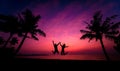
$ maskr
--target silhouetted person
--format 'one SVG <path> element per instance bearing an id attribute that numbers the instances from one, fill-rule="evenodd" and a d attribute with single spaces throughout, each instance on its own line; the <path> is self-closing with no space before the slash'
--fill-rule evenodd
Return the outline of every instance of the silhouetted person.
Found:
<path id="1" fill-rule="evenodd" d="M 60 43 L 61 49 L 62 47 L 61 51 L 61 55 L 66 55 L 68 53 L 65 53 L 65 48 L 69 46 L 66 46 L 65 42 L 63 45 Z"/>
<path id="2" fill-rule="evenodd" d="M 59 54 L 58 47 L 58 46 L 60 43 L 60 42 L 57 44 L 53 42 L 55 41 L 52 41 L 54 47 L 54 51 L 53 52 L 52 50 L 53 54 L 57 54 L 55 53 Z"/>

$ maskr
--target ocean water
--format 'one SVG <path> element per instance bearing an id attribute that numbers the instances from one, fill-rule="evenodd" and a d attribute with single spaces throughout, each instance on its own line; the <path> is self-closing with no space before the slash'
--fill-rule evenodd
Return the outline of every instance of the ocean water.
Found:
<path id="1" fill-rule="evenodd" d="M 80 55 L 49 55 L 35 56 L 17 56 L 17 58 L 24 58 L 37 59 L 52 59 L 65 60 L 106 60 L 105 56 L 103 55 L 92 55 L 82 54 Z M 116 61 L 120 61 L 120 56 L 111 55 L 110 58 L 111 60 Z"/>

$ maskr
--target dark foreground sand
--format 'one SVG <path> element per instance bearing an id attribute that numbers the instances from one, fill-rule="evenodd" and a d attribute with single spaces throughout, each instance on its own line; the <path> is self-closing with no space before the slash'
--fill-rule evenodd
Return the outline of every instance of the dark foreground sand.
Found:
<path id="1" fill-rule="evenodd" d="M 31 68 L 33 69 L 37 69 L 41 70 L 42 68 L 42 71 L 49 70 L 49 71 L 53 71 L 53 70 L 58 71 L 62 69 L 62 71 L 64 71 L 64 69 L 69 69 L 67 70 L 75 69 L 79 70 L 80 71 L 81 69 L 84 70 L 82 69 L 87 70 L 87 69 L 89 70 L 94 69 L 98 68 L 97 69 L 96 71 L 99 71 L 97 70 L 107 68 L 109 69 L 114 68 L 114 70 L 117 69 L 119 71 L 120 69 L 120 61 L 113 61 L 97 60 L 65 60 L 49 59 L 37 59 L 21 58 L 14 58 L 16 59 L 8 60 L 4 60 L 0 62 L 3 67 L 9 67 L 13 69 L 15 68 L 20 69 L 24 68 L 31 69 Z M 75 71 L 77 70 L 73 70 Z M 57 70 L 56 69 L 57 67 Z"/>

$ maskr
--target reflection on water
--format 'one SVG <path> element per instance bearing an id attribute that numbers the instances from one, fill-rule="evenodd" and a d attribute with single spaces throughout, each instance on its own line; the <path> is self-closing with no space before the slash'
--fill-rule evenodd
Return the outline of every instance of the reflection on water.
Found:
<path id="1" fill-rule="evenodd" d="M 102 55 L 86 55 L 88 54 L 84 55 L 83 54 L 81 55 L 63 55 L 65 56 L 59 55 L 54 55 L 40 56 L 18 56 L 18 58 L 26 58 L 39 59 L 53 59 L 66 60 L 105 60 L 105 57 Z M 113 60 L 120 60 L 120 57 L 116 56 L 111 56 L 109 57 Z"/>

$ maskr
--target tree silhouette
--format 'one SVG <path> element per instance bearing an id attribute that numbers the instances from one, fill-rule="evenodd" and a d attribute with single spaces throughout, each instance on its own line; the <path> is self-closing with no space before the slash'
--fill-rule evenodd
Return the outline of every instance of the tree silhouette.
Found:
<path id="1" fill-rule="evenodd" d="M 115 50 L 120 53 L 120 34 L 114 38 L 114 42 L 116 45 L 114 47 Z"/>
<path id="2" fill-rule="evenodd" d="M 18 33 L 19 30 L 18 30 L 20 26 L 19 19 L 17 17 L 10 15 L 9 16 L 3 15 L 1 13 L 0 18 L 1 25 L 0 23 L 1 28 L 0 26 L 0 31 L 7 33 L 11 33 L 10 34 L 8 38 L 3 47 L 4 48 L 5 48 L 10 40 L 13 36 L 14 34 Z"/>
<path id="3" fill-rule="evenodd" d="M 114 23 L 115 22 L 111 21 L 117 17 L 117 15 L 114 15 L 110 17 L 106 17 L 106 19 L 104 21 L 102 20 L 103 16 L 101 13 L 101 11 L 98 11 L 94 14 L 93 19 L 89 22 L 91 23 L 84 22 L 87 24 L 86 29 L 87 30 L 80 30 L 81 34 L 82 32 L 83 34 L 80 39 L 84 39 L 89 38 L 89 41 L 93 40 L 95 37 L 96 41 L 99 40 L 102 46 L 102 49 L 107 60 L 109 61 L 110 59 L 106 51 L 104 46 L 103 42 L 102 38 L 103 40 L 103 36 L 104 36 L 109 39 L 113 39 L 116 34 L 118 34 L 118 30 L 120 22 Z"/>
<path id="4" fill-rule="evenodd" d="M 13 37 L 11 41 L 10 42 L 11 46 L 12 45 L 18 44 L 18 40 L 17 37 Z"/>
<path id="5" fill-rule="evenodd" d="M 28 9 L 25 10 L 25 11 L 20 14 L 22 15 L 19 15 L 20 20 L 22 25 L 22 31 L 24 35 L 24 36 L 21 42 L 16 51 L 16 55 L 18 53 L 24 42 L 27 37 L 34 38 L 32 39 L 39 40 L 37 37 L 37 34 L 39 34 L 44 37 L 47 35 L 40 29 L 38 29 L 38 23 L 37 23 L 41 17 L 40 15 L 34 16 L 32 12 Z M 31 36 L 28 36 L 29 33 Z"/>
<path id="6" fill-rule="evenodd" d="M 3 37 L 0 36 L 0 45 L 3 45 L 5 41 L 3 38 Z"/>

